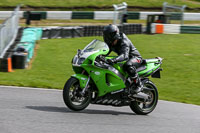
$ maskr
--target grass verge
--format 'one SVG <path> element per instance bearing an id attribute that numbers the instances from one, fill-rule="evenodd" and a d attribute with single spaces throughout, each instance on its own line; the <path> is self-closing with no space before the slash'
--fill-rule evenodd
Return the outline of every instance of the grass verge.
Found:
<path id="1" fill-rule="evenodd" d="M 47 7 L 72 7 L 76 6 L 80 7 L 89 6 L 96 6 L 100 7 L 105 6 L 111 6 L 114 4 L 118 4 L 124 2 L 124 0 L 116 0 L 118 1 L 112 0 L 83 0 L 44 0 L 16 0 L 1 0 L 0 2 L 0 6 L 15 6 L 19 4 L 22 4 L 26 6 L 26 5 L 40 7 L 44 6 Z M 133 6 L 150 7 L 162 7 L 163 2 L 167 2 L 171 4 L 182 5 L 186 5 L 189 7 L 199 7 L 199 4 L 200 2 L 196 0 L 126 0 L 126 1 L 129 6 Z"/>
<path id="2" fill-rule="evenodd" d="M 164 58 L 163 65 L 163 72 L 161 72 L 162 79 L 152 79 L 157 86 L 160 94 L 160 99 L 180 102 L 189 103 L 200 105 L 200 81 L 199 77 L 200 69 L 200 52 L 200 44 L 199 46 L 200 39 L 200 35 L 196 34 L 179 34 L 177 35 L 130 35 L 129 38 L 133 41 L 134 45 L 138 48 L 144 59 L 145 58 L 153 58 L 159 56 Z M 31 69 L 21 70 L 15 70 L 15 72 L 10 73 L 6 73 L 0 72 L 0 84 L 3 85 L 29 86 L 34 87 L 51 88 L 55 88 L 62 89 L 66 81 L 73 73 L 71 65 L 71 58 L 75 55 L 78 48 L 80 49 L 82 48 L 91 41 L 96 38 L 98 39 L 102 39 L 102 37 L 81 37 L 83 38 L 63 39 L 59 39 L 41 40 L 40 42 L 39 49 L 33 63 Z"/>
<path id="3" fill-rule="evenodd" d="M 113 20 L 102 20 L 86 19 L 79 19 L 63 20 L 51 20 L 43 19 L 45 20 L 37 21 L 31 21 L 31 23 L 30 27 L 37 27 L 54 26 L 73 26 L 90 25 L 105 25 L 112 24 L 113 22 Z M 146 24 L 146 20 L 136 20 L 130 19 L 129 18 L 128 23 L 134 23 L 141 24 L 145 26 Z M 188 25 L 198 25 L 196 26 L 200 25 L 200 21 L 191 21 L 193 20 L 189 21 L 188 20 L 183 22 L 185 23 L 183 24 Z M 25 19 L 21 19 L 20 22 L 20 26 L 24 27 L 26 26 L 25 21 Z M 174 20 L 169 23 L 173 24 L 180 24 L 180 21 L 176 21 Z M 1 19 L 0 21 L 1 23 Z"/>

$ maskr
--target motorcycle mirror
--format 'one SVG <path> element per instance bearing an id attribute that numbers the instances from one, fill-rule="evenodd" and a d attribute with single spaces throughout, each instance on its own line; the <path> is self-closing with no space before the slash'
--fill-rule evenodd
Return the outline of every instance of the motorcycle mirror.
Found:
<path id="1" fill-rule="evenodd" d="M 81 52 L 82 52 L 79 48 L 77 51 L 78 58 L 80 58 Z"/>

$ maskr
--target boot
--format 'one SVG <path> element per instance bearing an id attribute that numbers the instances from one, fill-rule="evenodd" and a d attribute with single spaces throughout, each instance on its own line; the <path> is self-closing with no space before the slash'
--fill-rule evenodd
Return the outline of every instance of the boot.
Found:
<path id="1" fill-rule="evenodd" d="M 132 77 L 133 82 L 134 81 L 132 85 L 131 86 L 132 90 L 133 88 L 132 92 L 134 93 L 138 93 L 142 91 L 143 86 L 141 80 L 138 75 L 137 73 L 134 77 Z M 133 86 L 133 84 L 134 84 L 134 85 Z"/>

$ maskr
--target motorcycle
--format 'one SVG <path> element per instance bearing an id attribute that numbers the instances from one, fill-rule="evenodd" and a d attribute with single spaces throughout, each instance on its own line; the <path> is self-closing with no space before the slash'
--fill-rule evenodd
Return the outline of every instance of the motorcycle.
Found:
<path id="1" fill-rule="evenodd" d="M 108 59 L 115 58 L 112 56 L 105 56 L 109 53 L 109 48 L 106 43 L 95 39 L 90 43 L 82 50 L 78 50 L 77 53 L 72 60 L 72 67 L 75 74 L 70 77 L 66 83 L 63 90 L 63 99 L 65 103 L 68 108 L 74 111 L 79 111 L 83 110 L 90 104 L 110 105 L 117 107 L 126 106 L 130 106 L 131 110 L 137 114 L 144 115 L 148 114 L 154 110 L 157 104 L 158 100 L 158 93 L 157 88 L 153 82 L 149 80 L 149 76 L 156 78 L 160 78 L 160 74 L 162 61 L 162 58 L 158 57 L 151 59 L 145 59 L 137 70 L 140 78 L 143 85 L 142 91 L 136 94 L 132 92 L 136 86 L 127 73 L 123 69 L 123 65 L 125 61 L 110 65 L 106 60 Z"/>

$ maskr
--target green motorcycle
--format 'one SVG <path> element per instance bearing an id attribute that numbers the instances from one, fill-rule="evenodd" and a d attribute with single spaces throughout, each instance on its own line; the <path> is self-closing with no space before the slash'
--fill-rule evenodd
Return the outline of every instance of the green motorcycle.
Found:
<path id="1" fill-rule="evenodd" d="M 114 58 L 110 56 L 106 57 L 106 55 L 109 51 L 109 47 L 103 42 L 98 40 L 94 40 L 86 46 L 83 50 L 79 50 L 75 56 L 72 60 L 72 66 L 75 73 L 66 83 L 63 90 L 63 98 L 65 103 L 68 108 L 75 111 L 79 111 L 85 109 L 90 103 L 92 104 L 109 105 L 118 107 L 123 106 L 129 106 L 136 114 L 145 115 L 153 111 L 157 105 L 158 99 L 158 92 L 156 87 L 153 82 L 146 77 L 151 76 L 156 78 L 160 78 L 160 74 L 162 61 L 162 58 L 158 57 L 153 59 L 148 59 L 144 60 L 141 66 L 137 70 L 142 82 L 143 86 L 142 91 L 136 94 L 132 93 L 132 90 L 136 87 L 133 82 L 128 75 L 123 69 L 123 64 L 126 62 L 121 62 L 111 65 L 107 63 L 106 59 Z"/>

